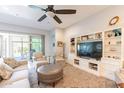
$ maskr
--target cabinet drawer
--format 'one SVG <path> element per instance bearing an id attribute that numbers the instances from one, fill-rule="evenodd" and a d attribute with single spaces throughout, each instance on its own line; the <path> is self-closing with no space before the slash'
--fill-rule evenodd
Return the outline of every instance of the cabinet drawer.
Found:
<path id="1" fill-rule="evenodd" d="M 88 67 L 88 62 L 84 62 L 80 61 L 79 63 L 81 67 Z"/>

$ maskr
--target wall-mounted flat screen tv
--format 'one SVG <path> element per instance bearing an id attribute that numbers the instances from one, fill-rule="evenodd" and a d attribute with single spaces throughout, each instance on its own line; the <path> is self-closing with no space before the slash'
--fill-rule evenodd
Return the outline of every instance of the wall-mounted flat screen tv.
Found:
<path id="1" fill-rule="evenodd" d="M 92 42 L 87 42 L 79 43 L 77 46 L 77 56 L 82 57 L 89 57 L 97 59 L 100 59 L 102 56 L 102 41 L 94 41 Z"/>

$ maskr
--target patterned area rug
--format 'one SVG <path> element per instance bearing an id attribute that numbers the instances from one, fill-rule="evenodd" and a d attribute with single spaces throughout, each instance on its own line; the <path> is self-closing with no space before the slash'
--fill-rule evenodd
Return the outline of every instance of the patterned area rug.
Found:
<path id="1" fill-rule="evenodd" d="M 64 78 L 58 82 L 56 83 L 55 87 L 58 88 L 116 88 L 116 85 L 114 81 L 104 78 L 96 76 L 92 74 L 79 69 L 72 66 L 68 64 L 66 64 L 63 69 L 64 69 Z M 32 64 L 30 64 L 29 74 L 29 78 L 30 82 L 32 88 L 52 88 L 52 86 L 51 85 L 40 83 L 38 86 L 37 79 L 37 74 Z"/>

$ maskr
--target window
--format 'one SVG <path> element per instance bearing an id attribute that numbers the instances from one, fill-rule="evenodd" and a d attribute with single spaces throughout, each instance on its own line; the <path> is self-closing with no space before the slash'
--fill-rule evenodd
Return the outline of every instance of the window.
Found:
<path id="1" fill-rule="evenodd" d="M 44 42 L 43 44 L 44 40 L 43 42 L 44 38 L 43 36 L 31 36 L 30 41 L 31 39 L 31 54 L 30 55 L 32 60 L 33 53 L 36 52 L 40 52 L 44 53 L 43 49 L 44 51 L 44 49 L 43 45 L 44 47 Z"/>
<path id="2" fill-rule="evenodd" d="M 42 42 L 41 37 L 31 37 L 31 49 L 35 51 L 36 52 L 42 51 Z"/>
<path id="3" fill-rule="evenodd" d="M 17 59 L 28 59 L 29 57 L 29 52 L 30 48 L 29 43 L 30 45 L 30 39 L 28 35 L 21 35 L 11 34 L 10 37 L 10 43 L 12 51 L 11 52 L 13 57 L 15 57 Z"/>
<path id="4" fill-rule="evenodd" d="M 14 57 L 18 60 L 23 59 L 28 59 L 32 58 L 33 53 L 36 52 L 40 52 L 40 51 L 44 53 L 44 36 L 42 35 L 32 35 L 22 34 L 6 33 L 0 32 L 0 56 L 5 57 Z"/>

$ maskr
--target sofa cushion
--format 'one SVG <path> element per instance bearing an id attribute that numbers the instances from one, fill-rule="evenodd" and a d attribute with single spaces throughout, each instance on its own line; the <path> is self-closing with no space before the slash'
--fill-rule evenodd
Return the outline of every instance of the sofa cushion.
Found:
<path id="1" fill-rule="evenodd" d="M 4 79 L 9 79 L 11 76 L 13 72 L 13 69 L 4 63 L 0 63 L 0 76 Z"/>
<path id="2" fill-rule="evenodd" d="M 19 80 L 8 85 L 2 86 L 5 88 L 30 88 L 30 84 L 28 79 L 21 79 L 23 80 Z"/>
<path id="3" fill-rule="evenodd" d="M 14 72 L 9 80 L 9 82 L 14 82 L 18 80 L 25 79 L 23 78 L 28 78 L 28 70 L 22 70 L 20 71 L 16 71 Z"/>
<path id="4" fill-rule="evenodd" d="M 18 67 L 20 64 L 13 58 L 4 58 L 4 63 L 5 63 L 11 67 L 14 68 Z"/>
<path id="5" fill-rule="evenodd" d="M 28 66 L 26 65 L 22 65 L 17 67 L 13 70 L 15 71 L 26 70 L 28 69 Z"/>
<path id="6" fill-rule="evenodd" d="M 22 70 L 20 71 L 16 71 L 12 74 L 11 78 L 7 80 L 3 80 L 0 84 L 0 87 L 10 84 L 13 84 L 11 83 L 15 82 L 19 80 L 26 79 L 27 78 L 28 80 L 28 70 Z"/>
<path id="7" fill-rule="evenodd" d="M 23 65 L 27 65 L 27 61 L 25 60 L 21 60 L 17 62 L 21 65 L 19 66 Z"/>

